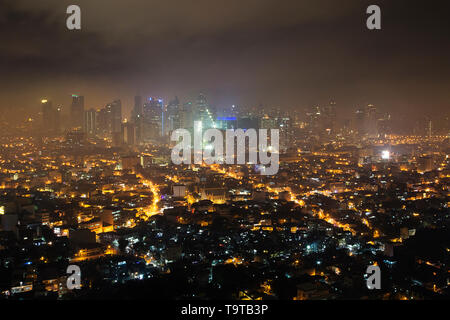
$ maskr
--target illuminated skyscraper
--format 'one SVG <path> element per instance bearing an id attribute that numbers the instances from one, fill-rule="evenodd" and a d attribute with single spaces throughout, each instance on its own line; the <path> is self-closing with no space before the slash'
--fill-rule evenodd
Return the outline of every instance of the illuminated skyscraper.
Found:
<path id="1" fill-rule="evenodd" d="M 199 94 L 195 105 L 194 118 L 195 121 L 201 121 L 202 123 L 202 128 L 204 129 L 215 128 L 216 125 L 214 119 L 215 116 L 207 102 L 206 98 L 203 94 Z"/>
<path id="2" fill-rule="evenodd" d="M 323 109 L 323 126 L 325 131 L 330 134 L 335 132 L 336 130 L 336 119 L 337 115 L 336 108 L 336 103 L 335 101 L 331 101 L 329 105 L 325 106 Z"/>
<path id="3" fill-rule="evenodd" d="M 354 120 L 355 127 L 355 131 L 357 131 L 359 136 L 363 136 L 367 131 L 365 127 L 365 116 L 366 118 L 365 110 L 362 108 L 358 108 L 355 113 L 355 122 Z"/>
<path id="4" fill-rule="evenodd" d="M 112 133 L 121 133 L 122 127 L 121 129 L 122 119 L 122 107 L 121 102 L 120 100 L 116 100 L 106 106 L 107 112 L 109 113 L 110 131 Z"/>
<path id="5" fill-rule="evenodd" d="M 180 128 L 181 124 L 180 117 L 181 119 L 180 112 L 180 103 L 177 96 L 175 99 L 169 102 L 167 106 L 166 112 L 164 114 L 165 118 L 164 123 L 164 135 L 169 135 L 171 131 L 176 130 L 174 129 Z"/>
<path id="6" fill-rule="evenodd" d="M 428 137 L 432 137 L 433 131 L 433 124 L 431 119 L 427 120 L 426 134 Z"/>
<path id="7" fill-rule="evenodd" d="M 378 130 L 377 126 L 378 118 L 377 110 L 375 106 L 371 104 L 368 104 L 366 108 L 366 124 L 368 136 L 371 138 L 376 138 L 378 135 Z"/>
<path id="8" fill-rule="evenodd" d="M 378 129 L 378 133 L 381 137 L 385 138 L 387 135 L 392 133 L 391 115 L 387 113 L 386 113 L 378 120 L 377 127 Z"/>
<path id="9" fill-rule="evenodd" d="M 109 134 L 108 118 L 108 111 L 106 108 L 102 108 L 97 111 L 97 117 L 96 115 L 97 121 L 97 134 L 104 138 Z"/>
<path id="10" fill-rule="evenodd" d="M 140 143 L 142 140 L 143 117 L 143 105 L 142 96 L 137 95 L 139 96 L 135 96 L 134 102 L 134 106 L 132 116 L 135 126 L 135 139 L 137 143 Z"/>
<path id="11" fill-rule="evenodd" d="M 180 127 L 186 129 L 192 129 L 193 127 L 193 106 L 191 102 L 188 102 L 183 104 L 180 112 Z"/>
<path id="12" fill-rule="evenodd" d="M 162 135 L 163 123 L 163 99 L 157 99 L 150 97 L 143 107 L 143 140 L 159 140 Z"/>
<path id="13" fill-rule="evenodd" d="M 292 130 L 292 126 L 291 119 L 288 117 L 283 117 L 277 119 L 279 129 L 280 147 L 280 151 L 286 152 L 291 146 L 292 138 L 293 134 Z"/>
<path id="14" fill-rule="evenodd" d="M 306 114 L 307 118 L 308 128 L 310 134 L 319 136 L 322 132 L 322 128 L 323 130 L 321 119 L 322 121 L 322 111 L 320 107 L 320 106 L 315 105 L 311 107 L 310 107 Z"/>

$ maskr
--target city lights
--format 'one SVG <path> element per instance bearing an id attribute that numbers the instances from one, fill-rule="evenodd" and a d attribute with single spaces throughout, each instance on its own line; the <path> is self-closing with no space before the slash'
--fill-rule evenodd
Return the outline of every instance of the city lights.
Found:
<path id="1" fill-rule="evenodd" d="M 102 318 L 105 310 L 120 310 L 124 299 L 146 301 L 130 306 L 127 317 L 140 308 L 147 315 L 182 320 L 190 316 L 227 317 L 260 319 L 271 316 L 283 318 L 276 308 L 295 307 L 297 317 L 311 314 L 302 309 L 311 307 L 319 317 L 327 309 L 336 315 L 336 308 L 298 302 L 304 300 L 384 300 L 450 300 L 450 88 L 448 11 L 436 4 L 408 2 L 407 7 L 389 0 L 369 7 L 356 1 L 232 1 L 225 4 L 213 1 L 103 1 L 82 1 L 65 12 L 66 6 L 45 1 L 4 1 L 0 4 L 2 36 L 0 102 L 0 300 L 17 301 L 25 306 L 25 300 L 94 300 Z M 51 307 L 40 313 L 68 317 L 67 309 L 59 313 Z M 13 303 L 12 317 L 19 317 L 24 309 Z M 385 312 L 381 319 L 392 315 L 385 308 L 367 307 Z M 84 317 L 92 312 L 80 307 Z M 358 317 L 366 316 L 348 307 Z"/>

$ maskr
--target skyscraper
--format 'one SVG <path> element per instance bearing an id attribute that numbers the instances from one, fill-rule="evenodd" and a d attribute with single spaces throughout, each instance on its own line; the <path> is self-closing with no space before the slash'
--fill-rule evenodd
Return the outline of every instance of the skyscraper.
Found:
<path id="1" fill-rule="evenodd" d="M 180 127 L 181 123 L 180 118 L 180 103 L 177 96 L 173 100 L 168 103 L 166 112 L 163 114 L 165 115 L 164 128 L 163 128 L 165 136 L 171 134 L 169 133 L 176 129 Z"/>
<path id="2" fill-rule="evenodd" d="M 142 140 L 143 117 L 143 105 L 142 96 L 138 95 L 136 95 L 134 101 L 134 106 L 132 114 L 132 118 L 134 122 L 135 126 L 135 137 L 136 143 L 140 143 Z"/>
<path id="3" fill-rule="evenodd" d="M 192 102 L 187 102 L 182 105 L 180 121 L 180 127 L 186 129 L 192 129 L 193 127 L 193 107 Z"/>
<path id="4" fill-rule="evenodd" d="M 72 96 L 72 102 L 70 111 L 71 121 L 72 124 L 71 127 L 76 129 L 80 129 L 83 127 L 84 109 L 84 98 L 85 97 L 74 94 Z"/>
<path id="5" fill-rule="evenodd" d="M 216 126 L 214 122 L 214 120 L 215 114 L 214 116 L 210 107 L 207 102 L 206 98 L 203 94 L 199 94 L 196 101 L 194 115 L 194 120 L 197 121 L 201 121 L 203 130 L 204 129 L 213 128 Z"/>
<path id="6" fill-rule="evenodd" d="M 103 108 L 98 110 L 96 114 L 97 122 L 97 134 L 104 138 L 109 134 L 108 119 L 108 113 L 106 108 Z"/>
<path id="7" fill-rule="evenodd" d="M 116 100 L 106 105 L 105 110 L 106 108 L 106 122 L 110 136 L 112 137 L 112 146 L 119 147 L 122 143 L 122 109 L 121 100 Z"/>
<path id="8" fill-rule="evenodd" d="M 57 134 L 59 133 L 60 121 L 60 108 L 53 108 L 52 102 L 46 99 L 42 99 L 41 101 L 42 113 L 42 125 L 43 131 L 47 133 L 48 134 Z"/>
<path id="9" fill-rule="evenodd" d="M 365 118 L 366 116 L 365 112 L 363 108 L 358 108 L 355 113 L 355 120 L 354 125 L 355 123 L 355 130 L 357 131 L 359 136 L 362 137 L 367 131 L 365 127 L 365 122 L 366 122 Z"/>
<path id="10" fill-rule="evenodd" d="M 49 128 L 53 121 L 52 102 L 47 100 L 48 99 L 43 99 L 42 101 L 41 99 L 42 115 L 42 121 L 43 119 L 42 126 L 44 130 L 45 130 Z"/>
<path id="11" fill-rule="evenodd" d="M 371 104 L 368 104 L 366 108 L 366 120 L 367 126 L 366 124 L 368 136 L 371 138 L 376 138 L 378 135 L 378 130 L 377 125 L 378 117 L 377 110 L 375 106 Z"/>
<path id="12" fill-rule="evenodd" d="M 163 99 L 157 99 L 150 97 L 144 105 L 143 108 L 143 139 L 148 140 L 159 140 L 162 134 L 163 122 Z"/>
<path id="13" fill-rule="evenodd" d="M 336 108 L 336 103 L 335 101 L 331 101 L 329 105 L 325 106 L 323 109 L 323 125 L 325 130 L 330 133 L 334 133 L 336 130 L 336 119 L 337 115 Z"/>
<path id="14" fill-rule="evenodd" d="M 122 135 L 123 137 L 122 142 L 126 145 L 127 145 L 131 146 L 135 144 L 135 133 L 136 127 L 134 123 L 127 122 L 123 122 L 125 123 L 122 123 Z"/>
<path id="15" fill-rule="evenodd" d="M 122 115 L 122 109 L 121 100 L 115 100 L 107 105 L 106 108 L 109 115 L 108 119 L 110 132 L 113 133 L 121 133 Z"/>
<path id="16" fill-rule="evenodd" d="M 86 134 L 87 137 L 93 137 L 96 135 L 97 131 L 97 112 L 93 109 L 89 109 L 84 112 L 84 117 L 83 130 Z"/>

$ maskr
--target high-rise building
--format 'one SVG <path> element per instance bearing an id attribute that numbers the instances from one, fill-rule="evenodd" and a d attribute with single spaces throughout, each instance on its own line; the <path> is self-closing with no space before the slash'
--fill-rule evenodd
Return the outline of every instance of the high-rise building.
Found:
<path id="1" fill-rule="evenodd" d="M 103 108 L 97 111 L 96 116 L 96 134 L 104 138 L 112 138 L 114 146 L 120 146 L 122 143 L 122 106 L 120 100 L 116 100 L 106 105 L 105 108 Z"/>
<path id="2" fill-rule="evenodd" d="M 55 123 L 54 127 L 55 131 L 56 134 L 60 134 L 63 128 L 62 121 L 63 118 L 62 113 L 62 106 L 57 106 L 55 109 Z"/>
<path id="3" fill-rule="evenodd" d="M 106 108 L 102 108 L 102 109 L 97 110 L 97 134 L 104 138 L 105 137 L 109 134 L 108 117 L 108 112 Z"/>
<path id="4" fill-rule="evenodd" d="M 164 128 L 163 128 L 165 136 L 169 135 L 172 131 L 176 129 L 181 127 L 180 114 L 180 103 L 177 96 L 171 101 L 169 102 L 167 106 L 166 111 L 164 114 Z"/>
<path id="5" fill-rule="evenodd" d="M 119 100 L 115 100 L 107 105 L 106 107 L 108 115 L 109 129 L 110 133 L 121 133 L 122 129 L 121 125 L 122 123 L 122 108 L 121 101 Z"/>
<path id="6" fill-rule="evenodd" d="M 131 146 L 135 144 L 136 128 L 136 127 L 134 123 L 126 122 L 123 123 L 122 124 L 122 131 L 123 139 L 122 139 L 124 144 L 127 145 Z"/>
<path id="7" fill-rule="evenodd" d="M 143 140 L 159 140 L 162 135 L 163 125 L 163 99 L 157 99 L 150 97 L 143 107 Z"/>
<path id="8" fill-rule="evenodd" d="M 43 126 L 41 126 L 45 129 L 47 128 L 48 130 L 49 126 L 53 123 L 53 112 L 52 102 L 47 100 L 48 99 L 43 99 L 42 101 L 41 99 L 42 114 Z"/>
<path id="9" fill-rule="evenodd" d="M 355 113 L 355 120 L 354 122 L 355 126 L 355 130 L 358 134 L 361 137 L 366 134 L 367 131 L 365 126 L 366 120 L 365 121 L 366 116 L 365 111 L 363 108 L 358 108 Z"/>
<path id="10" fill-rule="evenodd" d="M 140 143 L 142 140 L 143 117 L 143 103 L 142 96 L 138 95 L 139 96 L 135 96 L 134 102 L 134 106 L 132 114 L 132 118 L 134 122 L 135 126 L 135 137 L 136 143 Z"/>
<path id="11" fill-rule="evenodd" d="M 336 108 L 336 103 L 335 101 L 331 101 L 329 105 L 325 106 L 322 113 L 323 117 L 323 128 L 328 134 L 333 133 L 335 133 L 336 129 L 336 119 L 337 115 Z"/>
<path id="12" fill-rule="evenodd" d="M 291 146 L 292 138 L 293 136 L 291 119 L 288 117 L 283 117 L 277 119 L 279 130 L 279 136 L 280 140 L 279 143 L 279 147 L 280 151 L 286 152 Z"/>
<path id="13" fill-rule="evenodd" d="M 193 128 L 193 106 L 191 102 L 187 102 L 182 105 L 182 108 L 180 112 L 181 115 L 180 120 L 180 127 L 185 129 L 189 129 Z"/>
<path id="14" fill-rule="evenodd" d="M 84 98 L 85 97 L 74 94 L 72 96 L 72 102 L 70 111 L 71 121 L 71 127 L 74 128 L 81 129 L 83 125 L 84 111 Z"/>
<path id="15" fill-rule="evenodd" d="M 378 121 L 377 126 L 379 135 L 384 138 L 388 135 L 392 133 L 392 123 L 391 116 L 389 113 L 385 113 Z"/>
<path id="16" fill-rule="evenodd" d="M 203 94 L 199 94 L 196 101 L 194 112 L 194 121 L 201 121 L 203 130 L 216 127 L 215 121 L 214 120 L 215 116 L 207 102 L 206 98 Z"/>
<path id="17" fill-rule="evenodd" d="M 433 124 L 431 119 L 429 119 L 427 120 L 426 129 L 426 136 L 431 137 L 432 137 L 433 133 Z"/>
<path id="18" fill-rule="evenodd" d="M 93 109 L 89 109 L 84 112 L 84 121 L 83 130 L 86 134 L 87 137 L 94 137 L 97 133 L 97 112 Z"/>
<path id="19" fill-rule="evenodd" d="M 322 117 L 322 111 L 320 107 L 320 106 L 315 105 L 311 107 L 310 107 L 308 111 L 306 112 L 307 120 L 307 125 L 310 133 L 314 135 L 320 135 L 322 131 L 322 125 L 321 121 Z"/>
<path id="20" fill-rule="evenodd" d="M 44 100 L 41 100 L 42 112 L 42 125 L 43 131 L 49 134 L 58 134 L 60 130 L 59 131 L 60 125 L 60 117 L 61 109 L 60 107 L 56 108 L 53 108 L 52 103 L 52 102 L 46 99 L 42 99 Z"/>
<path id="21" fill-rule="evenodd" d="M 377 128 L 378 117 L 377 110 L 375 106 L 371 104 L 368 104 L 366 108 L 366 124 L 368 136 L 371 138 L 376 138 L 378 135 L 378 126 Z"/>

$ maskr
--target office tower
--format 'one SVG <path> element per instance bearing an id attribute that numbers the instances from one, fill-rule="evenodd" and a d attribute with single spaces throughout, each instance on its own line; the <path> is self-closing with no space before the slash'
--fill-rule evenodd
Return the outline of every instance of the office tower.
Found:
<path id="1" fill-rule="evenodd" d="M 365 111 L 363 108 L 358 108 L 355 113 L 355 123 L 354 121 L 355 126 L 355 130 L 358 134 L 361 137 L 366 134 L 367 130 L 366 131 L 365 125 L 366 119 L 365 121 L 366 116 Z"/>
<path id="2" fill-rule="evenodd" d="M 96 135 L 97 131 L 97 112 L 93 109 L 89 109 L 84 112 L 84 119 L 83 132 L 85 132 L 87 137 L 93 137 Z"/>
<path id="3" fill-rule="evenodd" d="M 196 112 L 202 112 L 209 108 L 208 107 L 207 101 L 205 95 L 204 96 L 201 92 L 197 98 L 195 108 L 196 108 Z"/>
<path id="4" fill-rule="evenodd" d="M 389 113 L 385 113 L 378 121 L 377 126 L 379 135 L 383 138 L 392 133 L 392 125 L 391 116 Z"/>
<path id="5" fill-rule="evenodd" d="M 306 113 L 307 119 L 307 125 L 310 133 L 314 135 L 319 135 L 321 130 L 321 110 L 319 106 L 316 105 L 309 108 Z"/>
<path id="6" fill-rule="evenodd" d="M 53 111 L 52 102 L 47 100 L 48 99 L 43 99 L 42 101 L 41 99 L 42 115 L 42 127 L 45 131 L 49 131 L 50 126 L 51 126 L 54 121 L 53 116 Z"/>
<path id="7" fill-rule="evenodd" d="M 134 102 L 134 106 L 132 116 L 135 126 L 135 139 L 136 143 L 140 143 L 142 140 L 143 115 L 143 103 L 142 96 L 137 95 L 139 96 L 135 96 Z"/>
<path id="8" fill-rule="evenodd" d="M 150 97 L 144 105 L 143 108 L 143 140 L 159 140 L 162 134 L 163 122 L 163 99 L 157 99 Z"/>
<path id="9" fill-rule="evenodd" d="M 52 103 L 52 102 L 46 99 L 42 99 L 44 100 L 41 100 L 42 114 L 42 125 L 43 131 L 49 134 L 57 134 L 59 133 L 60 123 L 60 107 L 56 108 L 53 108 Z"/>
<path id="10" fill-rule="evenodd" d="M 110 134 L 111 133 L 121 133 L 122 115 L 122 108 L 121 101 L 119 100 L 115 100 L 107 105 L 106 108 L 107 116 L 107 120 Z"/>
<path id="11" fill-rule="evenodd" d="M 81 129 L 83 125 L 84 109 L 84 98 L 85 97 L 74 94 L 72 96 L 72 102 L 70 111 L 71 121 L 71 128 L 80 129 Z"/>
<path id="12" fill-rule="evenodd" d="M 131 146 L 135 144 L 136 128 L 136 127 L 134 123 L 126 122 L 123 123 L 122 124 L 122 138 L 123 136 L 122 142 L 126 145 L 127 145 Z"/>
<path id="13" fill-rule="evenodd" d="M 431 119 L 427 120 L 426 133 L 426 134 L 428 137 L 432 137 L 433 130 L 433 126 L 432 121 Z"/>
<path id="14" fill-rule="evenodd" d="M 55 122 L 54 126 L 55 132 L 56 134 L 60 134 L 62 130 L 63 127 L 62 122 L 63 117 L 62 114 L 62 106 L 57 106 L 55 109 Z"/>
<path id="15" fill-rule="evenodd" d="M 375 106 L 371 104 L 368 104 L 366 108 L 366 115 L 365 120 L 366 118 L 366 123 L 367 131 L 369 138 L 376 138 L 378 135 L 377 121 L 378 119 L 377 111 Z"/>
<path id="16" fill-rule="evenodd" d="M 328 134 L 335 133 L 336 129 L 336 119 L 337 115 L 336 108 L 336 102 L 332 101 L 331 101 L 329 105 L 325 106 L 322 113 L 323 117 L 323 128 Z"/>
<path id="17" fill-rule="evenodd" d="M 187 102 L 182 105 L 182 108 L 180 112 L 181 115 L 180 120 L 180 127 L 185 129 L 189 129 L 193 128 L 193 106 L 191 102 Z"/>
<path id="18" fill-rule="evenodd" d="M 181 118 L 180 113 L 180 103 L 177 96 L 171 101 L 169 102 L 166 109 L 164 122 L 164 128 L 163 128 L 165 136 L 169 135 L 172 131 L 178 128 L 180 128 L 181 123 L 180 118 Z"/>
<path id="19" fill-rule="evenodd" d="M 109 131 L 108 122 L 108 112 L 106 108 L 102 108 L 102 109 L 97 110 L 96 116 L 97 120 L 97 134 L 102 137 L 104 138 L 108 135 Z"/>
<path id="20" fill-rule="evenodd" d="M 211 128 L 215 128 L 216 126 L 213 113 L 210 109 L 205 96 L 203 94 L 199 94 L 196 101 L 194 115 L 194 121 L 201 121 L 203 130 Z"/>
<path id="21" fill-rule="evenodd" d="M 106 105 L 106 121 L 108 130 L 107 130 L 112 139 L 112 144 L 114 147 L 118 147 L 122 145 L 122 106 L 120 100 L 116 100 Z"/>
<path id="22" fill-rule="evenodd" d="M 143 109 L 143 105 L 142 96 L 135 96 L 134 101 L 134 107 L 133 112 L 134 110 L 134 115 L 142 115 Z"/>
<path id="23" fill-rule="evenodd" d="M 285 152 L 290 148 L 293 136 L 291 119 L 288 117 L 277 118 L 277 122 L 279 129 L 279 145 L 280 151 Z"/>

